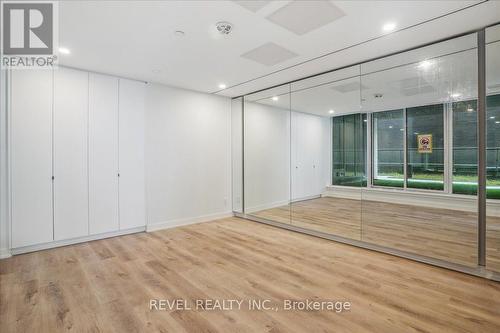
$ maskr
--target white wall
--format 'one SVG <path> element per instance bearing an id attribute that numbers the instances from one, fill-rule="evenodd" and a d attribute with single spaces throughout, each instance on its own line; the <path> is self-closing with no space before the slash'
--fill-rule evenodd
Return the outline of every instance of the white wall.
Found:
<path id="1" fill-rule="evenodd" d="M 230 112 L 231 106 L 229 98 L 189 91 L 151 83 L 146 90 L 146 167 L 148 230 L 211 219 L 230 214 L 231 210 L 231 116 Z"/>
<path id="2" fill-rule="evenodd" d="M 6 71 L 2 69 L 0 72 L 0 258 L 9 256 L 9 233 L 10 235 L 8 224 L 8 187 L 7 164 L 7 98 L 6 100 L 7 78 Z"/>
<path id="3" fill-rule="evenodd" d="M 242 106 L 243 98 L 240 97 L 231 101 L 231 137 L 232 171 L 231 169 L 232 177 L 232 211 L 234 212 L 243 213 L 243 138 L 243 113 Z"/>

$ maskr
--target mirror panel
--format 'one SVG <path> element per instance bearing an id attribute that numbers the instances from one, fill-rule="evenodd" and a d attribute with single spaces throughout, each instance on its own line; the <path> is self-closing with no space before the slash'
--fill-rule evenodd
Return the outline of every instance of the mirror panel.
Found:
<path id="1" fill-rule="evenodd" d="M 486 268 L 500 273 L 500 24 L 490 28 L 486 29 L 486 95 L 487 93 L 486 106 L 486 132 L 487 136 L 486 143 L 486 158 L 487 156 L 486 171 L 487 203 L 486 210 L 487 219 L 486 224 Z"/>
<path id="2" fill-rule="evenodd" d="M 373 157 L 371 163 L 372 168 L 371 189 L 363 192 L 362 201 L 362 241 L 426 257 L 468 266 L 477 265 L 477 181 L 477 128 L 475 100 L 477 96 L 477 60 L 476 33 L 463 37 L 377 60 L 361 65 L 361 110 L 370 114 L 372 134 L 370 138 Z M 462 196 L 453 196 L 454 192 Z"/>
<path id="3" fill-rule="evenodd" d="M 287 84 L 245 96 L 243 112 L 244 126 L 244 207 L 245 213 L 258 218 L 281 223 L 290 223 L 290 125 L 291 121 L 290 102 L 290 85 Z"/>
<path id="4" fill-rule="evenodd" d="M 359 240 L 361 233 L 361 188 L 366 182 L 365 156 L 366 152 L 366 115 L 359 114 L 359 98 L 360 94 L 359 75 L 359 65 L 297 82 L 292 84 L 291 101 L 292 119 L 291 126 L 291 153 L 292 189 L 291 222 L 294 226 L 346 238 Z"/>

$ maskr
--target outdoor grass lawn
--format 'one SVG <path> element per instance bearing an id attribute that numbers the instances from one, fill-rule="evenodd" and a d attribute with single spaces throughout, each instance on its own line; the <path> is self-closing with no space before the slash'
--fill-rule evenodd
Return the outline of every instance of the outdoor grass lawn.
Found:
<path id="1" fill-rule="evenodd" d="M 435 174 L 414 174 L 412 178 L 408 179 L 408 187 L 420 189 L 443 190 L 442 176 Z M 453 177 L 453 193 L 458 194 L 475 195 L 477 192 L 477 176 L 471 175 L 459 175 Z M 500 199 L 500 179 L 487 179 L 487 198 L 492 199 Z M 378 186 L 397 187 L 403 187 L 403 178 L 384 178 L 382 179 L 374 179 L 374 185 Z M 402 175 L 379 175 L 385 177 L 402 177 Z"/>
<path id="2" fill-rule="evenodd" d="M 443 190 L 442 175 L 426 173 L 421 173 L 419 174 L 413 174 L 412 178 L 408 179 L 408 187 L 418 189 Z M 453 179 L 453 193 L 456 194 L 475 195 L 477 192 L 477 176 L 473 175 L 456 175 Z M 385 173 L 383 174 L 379 174 L 380 179 L 374 179 L 373 184 L 376 186 L 403 188 L 403 175 L 394 173 Z M 487 179 L 487 199 L 500 199 L 500 178 Z M 345 177 L 342 182 L 335 184 L 338 185 L 361 187 L 366 187 L 366 180 L 361 180 L 362 178 L 358 176 L 352 176 L 350 177 Z"/>

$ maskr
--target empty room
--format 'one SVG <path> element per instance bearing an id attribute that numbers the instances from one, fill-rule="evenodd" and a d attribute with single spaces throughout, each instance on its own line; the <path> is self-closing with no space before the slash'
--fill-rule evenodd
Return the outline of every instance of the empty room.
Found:
<path id="1" fill-rule="evenodd" d="M 500 1 L 461 1 L 205 0 L 177 1 L 121 0 L 1 1 L 0 138 L 0 332 L 181 332 L 355 332 L 425 332 L 500 333 Z"/>

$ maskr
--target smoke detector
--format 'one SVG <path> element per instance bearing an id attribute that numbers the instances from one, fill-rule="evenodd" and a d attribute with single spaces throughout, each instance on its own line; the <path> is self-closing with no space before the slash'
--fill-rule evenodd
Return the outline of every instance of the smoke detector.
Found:
<path id="1" fill-rule="evenodd" d="M 221 22 L 216 23 L 216 28 L 219 33 L 225 35 L 229 34 L 232 31 L 233 27 L 231 23 L 225 21 L 221 21 Z"/>

